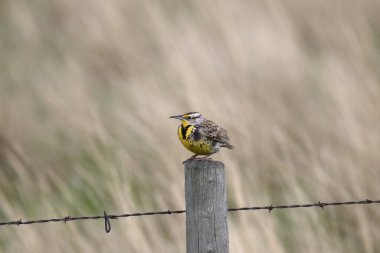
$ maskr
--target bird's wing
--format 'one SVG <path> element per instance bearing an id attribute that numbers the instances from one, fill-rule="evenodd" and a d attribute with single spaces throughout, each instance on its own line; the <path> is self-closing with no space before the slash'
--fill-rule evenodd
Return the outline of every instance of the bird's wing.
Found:
<path id="1" fill-rule="evenodd" d="M 200 136 L 204 136 L 208 139 L 219 142 L 223 144 L 229 144 L 230 139 L 229 138 L 227 134 L 227 131 L 222 127 L 209 120 L 205 120 L 199 124 L 197 128 L 200 134 Z"/>

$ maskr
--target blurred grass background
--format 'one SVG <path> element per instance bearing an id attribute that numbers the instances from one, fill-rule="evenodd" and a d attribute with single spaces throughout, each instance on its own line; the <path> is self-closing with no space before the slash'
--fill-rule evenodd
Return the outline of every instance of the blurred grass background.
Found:
<path id="1" fill-rule="evenodd" d="M 181 162 L 192 155 L 182 147 L 176 136 L 177 123 L 167 116 L 196 110 L 229 130 L 235 151 L 224 150 L 213 157 L 226 163 L 229 205 L 235 207 L 254 205 L 305 203 L 320 201 L 340 201 L 379 198 L 380 128 L 380 2 L 376 0 L 355 1 L 337 0 L 304 1 L 296 0 L 175 1 L 69 0 L 3 0 L 0 10 L 0 220 L 49 218 L 82 215 L 100 215 L 104 209 L 110 214 L 184 208 L 184 178 Z M 380 208 L 376 205 L 319 209 L 284 210 L 230 213 L 229 218 L 230 252 L 380 252 Z M 0 228 L 0 252 L 185 252 L 185 215 L 168 216 L 120 219 L 112 222 L 112 233 L 105 234 L 102 220 Z"/>

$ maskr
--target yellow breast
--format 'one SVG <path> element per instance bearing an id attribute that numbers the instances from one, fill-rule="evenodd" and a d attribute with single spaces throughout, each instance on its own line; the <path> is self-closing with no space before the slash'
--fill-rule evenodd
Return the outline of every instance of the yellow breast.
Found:
<path id="1" fill-rule="evenodd" d="M 179 126 L 178 131 L 178 136 L 181 142 L 185 148 L 198 155 L 207 155 L 211 154 L 215 152 L 210 142 L 207 141 L 203 138 L 198 139 L 200 140 L 195 141 L 192 134 L 195 130 L 194 126 L 185 121 Z"/>

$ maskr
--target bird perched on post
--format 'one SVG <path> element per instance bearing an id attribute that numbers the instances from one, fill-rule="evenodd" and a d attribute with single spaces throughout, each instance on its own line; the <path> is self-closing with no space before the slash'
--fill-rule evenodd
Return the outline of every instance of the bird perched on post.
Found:
<path id="1" fill-rule="evenodd" d="M 230 140 L 225 129 L 211 121 L 205 118 L 203 118 L 201 114 L 197 112 L 190 112 L 182 115 L 172 116 L 170 118 L 178 119 L 181 120 L 181 124 L 178 128 L 178 136 L 183 146 L 195 154 L 185 161 L 195 159 L 199 155 L 206 155 L 202 159 L 208 158 L 211 155 L 219 151 L 221 147 L 225 147 L 231 149 L 234 147 L 230 144 Z"/>

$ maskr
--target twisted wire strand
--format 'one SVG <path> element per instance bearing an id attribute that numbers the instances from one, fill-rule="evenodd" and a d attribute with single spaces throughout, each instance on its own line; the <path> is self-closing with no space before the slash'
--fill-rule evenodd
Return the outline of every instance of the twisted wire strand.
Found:
<path id="1" fill-rule="evenodd" d="M 0 222 L 0 226 L 13 225 L 18 225 L 38 224 L 52 222 L 65 222 L 81 220 L 89 220 L 104 219 L 105 223 L 105 229 L 107 233 L 111 231 L 111 226 L 110 219 L 114 219 L 131 217 L 144 216 L 165 215 L 178 214 L 185 213 L 185 210 L 166 210 L 168 211 L 148 212 L 144 212 L 128 213 L 116 215 L 108 215 L 104 210 L 104 215 L 92 216 L 82 216 L 72 217 L 69 215 L 65 217 L 61 218 L 44 219 L 34 220 L 30 220 L 24 221 L 21 219 L 13 221 Z M 367 199 L 365 200 L 356 201 L 338 202 L 320 202 L 308 204 L 279 205 L 257 206 L 250 207 L 230 208 L 227 210 L 230 212 L 244 211 L 267 210 L 270 212 L 275 209 L 284 209 L 303 208 L 316 207 L 323 208 L 327 206 L 340 206 L 357 205 L 380 204 L 380 200 L 373 200 Z"/>

